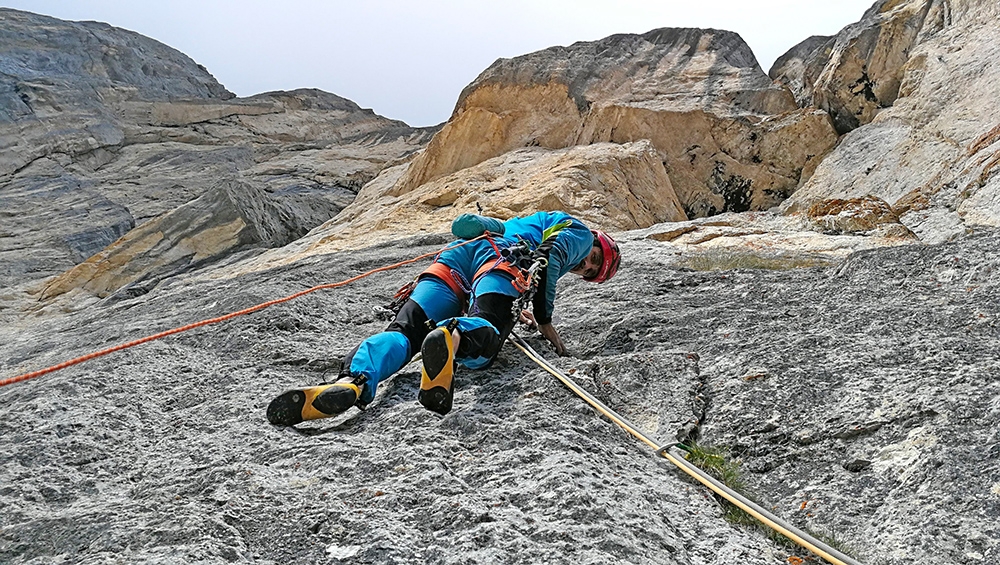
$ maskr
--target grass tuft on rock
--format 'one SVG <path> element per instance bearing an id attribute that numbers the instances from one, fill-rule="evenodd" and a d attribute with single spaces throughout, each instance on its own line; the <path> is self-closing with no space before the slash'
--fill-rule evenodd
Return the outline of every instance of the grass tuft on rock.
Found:
<path id="1" fill-rule="evenodd" d="M 738 461 L 732 460 L 728 449 L 721 446 L 703 446 L 696 444 L 684 445 L 687 460 L 735 491 L 759 504 L 757 500 L 746 492 L 745 485 L 740 473 Z M 773 542 L 789 551 L 806 551 L 811 557 L 812 554 L 787 537 L 769 527 L 741 508 L 721 497 L 716 496 L 723 508 L 723 517 L 730 523 L 759 530 L 767 535 Z M 850 555 L 855 553 L 842 542 L 829 535 L 824 535 L 805 530 L 812 535 L 845 554 Z"/>
<path id="2" fill-rule="evenodd" d="M 704 253 L 687 255 L 680 258 L 676 264 L 679 267 L 699 271 L 717 271 L 746 269 L 769 270 L 786 270 L 823 267 L 831 266 L 836 262 L 826 257 L 811 255 L 765 255 L 727 250 L 719 250 Z"/>
<path id="3" fill-rule="evenodd" d="M 731 459 L 727 448 L 718 446 L 705 446 L 693 444 L 687 447 L 687 459 L 692 463 L 730 488 L 752 499 L 745 492 L 745 485 L 740 474 L 738 462 Z M 718 497 L 724 511 L 724 518 L 730 523 L 752 527 L 764 530 L 783 545 L 788 544 L 796 545 L 783 535 L 778 534 L 745 511 L 722 497 Z"/>

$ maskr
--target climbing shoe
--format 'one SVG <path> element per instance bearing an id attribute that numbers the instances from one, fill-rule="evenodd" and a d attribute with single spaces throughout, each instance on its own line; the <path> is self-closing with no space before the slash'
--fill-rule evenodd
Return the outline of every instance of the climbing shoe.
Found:
<path id="1" fill-rule="evenodd" d="M 344 412 L 356 403 L 361 394 L 360 385 L 352 382 L 340 382 L 299 389 L 288 390 L 277 397 L 269 404 L 266 413 L 269 423 L 276 425 L 292 426 L 307 420 L 312 420 L 330 417 Z"/>
<path id="2" fill-rule="evenodd" d="M 455 354 L 452 333 L 447 327 L 438 327 L 427 335 L 423 342 L 421 349 L 422 359 L 422 372 L 420 390 L 418 394 L 418 400 L 425 408 L 443 415 L 448 413 L 452 409 L 454 364 Z"/>

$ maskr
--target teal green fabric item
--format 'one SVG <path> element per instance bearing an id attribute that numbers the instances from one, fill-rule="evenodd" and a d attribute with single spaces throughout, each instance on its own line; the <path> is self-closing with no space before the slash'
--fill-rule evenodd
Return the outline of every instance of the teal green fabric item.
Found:
<path id="1" fill-rule="evenodd" d="M 487 232 L 499 235 L 504 235 L 504 224 L 496 219 L 475 214 L 463 213 L 453 221 L 451 229 L 453 235 L 460 239 L 473 239 Z"/>

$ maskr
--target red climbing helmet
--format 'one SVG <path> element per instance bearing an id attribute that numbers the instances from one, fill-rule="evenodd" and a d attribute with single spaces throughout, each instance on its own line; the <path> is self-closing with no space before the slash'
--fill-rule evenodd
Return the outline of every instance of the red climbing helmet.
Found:
<path id="1" fill-rule="evenodd" d="M 601 246 L 603 260 L 600 268 L 598 272 L 595 276 L 583 279 L 589 282 L 601 283 L 613 277 L 616 273 L 620 264 L 621 254 L 618 246 L 611 236 L 604 232 L 599 230 L 591 230 L 594 237 L 594 244 Z"/>

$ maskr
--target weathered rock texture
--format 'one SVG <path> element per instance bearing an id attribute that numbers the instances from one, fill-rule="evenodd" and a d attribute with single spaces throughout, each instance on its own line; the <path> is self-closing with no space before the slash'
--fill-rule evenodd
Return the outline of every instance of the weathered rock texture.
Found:
<path id="1" fill-rule="evenodd" d="M 605 143 L 554 150 L 532 148 L 516 150 L 425 184 L 412 191 L 399 191 L 398 179 L 406 168 L 388 172 L 364 187 L 354 202 L 333 220 L 295 244 L 321 246 L 325 249 L 357 248 L 419 232 L 432 233 L 447 232 L 453 219 L 460 213 L 480 210 L 490 216 L 506 219 L 543 210 L 562 210 L 572 214 L 594 227 L 617 231 L 686 219 L 657 153 L 648 141 L 622 144 Z"/>
<path id="2" fill-rule="evenodd" d="M 821 87 L 828 89 L 823 96 L 845 99 L 844 106 L 868 123 L 848 133 L 819 166 L 814 174 L 783 206 L 787 212 L 802 212 L 818 201 L 830 198 L 852 199 L 873 195 L 891 204 L 903 223 L 925 241 L 941 241 L 964 234 L 969 225 L 1000 225 L 1000 176 L 996 175 L 1000 161 L 1000 97 L 1000 71 L 994 61 L 1000 60 L 1000 44 L 996 23 L 1000 17 L 998 3 L 984 0 L 963 1 L 923 0 L 906 2 L 879 2 L 867 13 L 864 20 L 831 40 L 835 46 L 821 76 L 840 78 Z M 879 103 L 867 103 L 863 91 L 854 96 L 845 85 L 861 78 L 862 71 L 879 83 L 871 87 Z M 814 67 L 825 56 L 820 54 L 796 63 Z M 814 93 L 813 103 L 821 103 Z"/>
<path id="3" fill-rule="evenodd" d="M 1000 441 L 995 425 L 1000 389 L 996 376 L 1000 317 L 997 304 L 1000 233 L 987 230 L 958 244 L 877 249 L 855 253 L 839 266 L 823 270 L 764 270 L 709 273 L 676 272 L 671 280 L 650 281 L 636 314 L 617 315 L 619 334 L 638 353 L 665 341 L 699 352 L 701 373 L 712 391 L 702 440 L 729 445 L 755 487 L 778 496 L 769 499 L 779 514 L 794 517 L 813 531 L 833 535 L 857 550 L 862 563 L 1000 563 L 1000 534 L 995 525 L 1000 506 Z M 639 254 L 636 270 L 651 274 L 665 260 Z"/>
<path id="4" fill-rule="evenodd" d="M 400 193 L 520 147 L 537 146 L 552 149 L 601 142 L 624 143 L 648 138 L 661 154 L 673 187 L 689 218 L 729 211 L 763 210 L 779 203 L 790 194 L 837 139 L 826 112 L 798 109 L 788 90 L 772 83 L 759 67 L 751 51 L 737 34 L 719 30 L 661 29 L 641 35 L 616 35 L 602 40 L 552 48 L 515 58 L 498 60 L 462 92 L 453 115 L 400 181 Z"/>
<path id="5" fill-rule="evenodd" d="M 143 36 L 96 22 L 72 23 L 4 8 L 0 15 L 0 122 L 4 129 L 3 144 L 0 148 L 0 175 L 10 175 L 37 159 L 56 153 L 75 157 L 122 145 L 124 136 L 111 107 L 115 102 L 131 98 L 164 101 L 180 98 L 226 100 L 234 97 L 206 71 L 180 52 Z"/>
<path id="6" fill-rule="evenodd" d="M 358 189 L 387 165 L 420 149 L 435 129 L 416 129 L 378 115 L 336 95 L 309 89 L 237 99 L 189 57 L 146 37 L 96 22 L 67 22 L 24 12 L 0 8 L 0 218 L 17 218 L 0 224 L 0 284 L 8 286 L 60 273 L 106 247 L 134 226 L 191 201 L 220 183 L 249 183 L 258 193 L 297 211 L 291 233 L 302 233 L 330 218 L 351 201 Z M 270 241 L 280 245 L 289 239 Z"/>
<path id="7" fill-rule="evenodd" d="M 181 336 L 16 387 L 0 389 L 0 480 L 0 559 L 5 563 L 197 561 L 209 563 L 354 562 L 536 562 L 540 554 L 554 561 L 762 565 L 782 563 L 787 553 L 760 534 L 728 525 L 713 498 L 605 422 L 514 351 L 506 351 L 492 372 L 462 373 L 455 412 L 443 419 L 415 403 L 417 377 L 409 370 L 384 386 L 373 409 L 297 430 L 269 427 L 261 412 L 269 396 L 292 384 L 321 379 L 360 337 L 383 327 L 370 310 L 423 264 L 334 292 L 311 296 L 216 329 Z M 231 280 L 194 282 L 181 276 L 141 296 L 70 314 L 35 334 L 17 322 L 1 325 L 4 372 L 139 333 L 237 309 L 317 283 L 347 278 L 367 266 L 396 261 L 434 249 L 448 238 L 439 236 L 361 251 L 320 256 L 290 267 Z M 667 437 L 693 414 L 687 395 L 699 382 L 697 360 L 665 342 L 659 350 L 594 356 L 583 351 L 601 342 L 603 330 L 578 314 L 567 298 L 567 310 L 593 345 L 576 342 L 581 357 L 563 362 L 652 433 Z M 669 378 L 647 379 L 623 369 L 630 364 Z M 630 386 L 632 404 L 617 402 L 622 396 L 612 383 Z"/>
<path id="8" fill-rule="evenodd" d="M 831 203 L 814 217 L 798 216 L 784 216 L 771 212 L 727 213 L 712 217 L 659 225 L 641 231 L 645 238 L 659 242 L 663 248 L 676 256 L 674 264 L 699 269 L 706 265 L 731 268 L 763 268 L 784 269 L 828 265 L 840 262 L 852 253 L 870 249 L 917 243 L 916 237 L 875 203 L 840 202 Z"/>
<path id="9" fill-rule="evenodd" d="M 871 121 L 881 109 L 891 106 L 899 95 L 905 65 L 922 32 L 926 34 L 925 25 L 933 28 L 935 18 L 943 17 L 939 10 L 929 17 L 928 13 L 935 0 L 880 0 L 866 12 L 860 22 L 850 25 L 834 37 L 813 36 L 794 47 L 776 61 L 769 72 L 770 77 L 790 88 L 800 105 L 820 107 L 830 113 L 839 133 L 845 133 Z M 938 9 L 948 10 L 948 1 L 938 3 Z"/>
<path id="10" fill-rule="evenodd" d="M 145 292 L 164 278 L 254 246 L 273 247 L 304 235 L 292 209 L 273 201 L 265 194 L 249 185 L 235 182 L 218 186 L 196 199 L 137 227 L 111 245 L 65 272 L 47 281 L 38 299 L 47 300 L 76 289 L 88 292 L 102 298 L 122 288 L 122 296 L 134 296 Z"/>
<path id="11" fill-rule="evenodd" d="M 269 398 L 287 387 L 322 381 L 357 341 L 384 326 L 370 311 L 425 265 L 419 264 L 218 325 L 178 335 L 0 390 L 0 561 L 16 564 L 200 561 L 207 563 L 362 562 L 537 563 L 540 554 L 553 563 L 786 564 L 789 552 L 758 532 L 727 524 L 712 496 L 592 411 L 511 347 L 487 372 L 459 371 L 455 411 L 442 419 L 415 402 L 419 377 L 412 366 L 386 384 L 369 410 L 285 430 L 268 426 L 262 413 Z M 995 430 L 1000 312 L 998 234 L 990 231 L 954 244 L 867 250 L 826 268 L 694 270 L 667 244 L 650 237 L 675 225 L 617 234 L 626 257 L 618 277 L 602 286 L 564 279 L 557 302 L 557 321 L 572 355 L 559 359 L 535 337 L 532 343 L 607 403 L 663 442 L 694 416 L 704 421 L 701 442 L 729 447 L 756 499 L 795 524 L 835 538 L 866 564 L 991 563 L 999 560 L 1000 438 Z M 357 251 L 320 255 L 270 271 L 229 278 L 177 276 L 141 296 L 100 303 L 60 316 L 0 314 L 0 370 L 7 376 L 202 318 L 215 316 L 433 250 L 449 239 L 443 233 Z M 709 400 L 707 407 L 691 401 L 696 393 Z"/>
<path id="12" fill-rule="evenodd" d="M 914 234 L 899 222 L 898 214 L 885 201 L 872 196 L 847 200 L 839 199 L 828 199 L 812 205 L 806 215 L 826 231 L 851 234 L 858 233 L 870 233 L 876 230 L 886 230 L 904 237 L 916 238 Z"/>
<path id="13" fill-rule="evenodd" d="M 664 30 L 551 50 L 498 64 L 465 93 L 454 118 L 419 161 L 406 160 L 428 134 L 362 111 L 349 101 L 318 91 L 279 92 L 237 101 L 180 54 L 166 52 L 144 70 L 131 46 L 146 40 L 95 24 L 73 24 L 0 9 L 0 127 L 10 168 L 0 174 L 0 379 L 158 332 L 242 309 L 439 249 L 451 217 L 478 204 L 500 217 L 556 206 L 615 232 L 625 257 L 616 279 L 597 286 L 570 276 L 560 282 L 555 321 L 571 354 L 558 359 L 536 335 L 528 340 L 597 396 L 663 443 L 696 420 L 701 443 L 728 448 L 754 497 L 798 526 L 832 537 L 868 565 L 1000 563 L 1000 383 L 1000 233 L 986 226 L 946 244 L 908 244 L 995 221 L 1000 127 L 996 125 L 996 4 L 933 1 L 909 56 L 895 102 L 846 136 L 787 207 L 803 214 L 731 213 L 679 222 L 703 163 L 724 163 L 702 203 L 734 211 L 725 194 L 755 205 L 757 181 L 727 194 L 726 174 L 756 165 L 783 179 L 783 161 L 808 168 L 816 159 L 781 159 L 819 139 L 809 122 L 833 129 L 824 110 L 792 110 L 789 91 L 765 83 L 745 46 L 723 31 Z M 455 410 L 442 418 L 414 402 L 419 374 L 414 364 L 384 384 L 371 408 L 287 430 L 266 425 L 263 407 L 282 389 L 328 380 L 355 343 L 385 326 L 372 312 L 427 264 L 418 263 L 219 324 L 179 334 L 0 389 L 0 562 L 16 564 L 107 563 L 660 563 L 672 565 L 788 564 L 808 555 L 773 543 L 763 532 L 729 524 L 713 496 L 603 419 L 510 347 L 485 372 L 458 371 Z M 865 18 L 917 13 L 917 2 L 878 3 Z M 274 250 L 345 204 L 364 183 L 355 205 L 305 236 Z M 462 124 L 498 125 L 484 143 Z M 408 179 L 447 162 L 433 177 L 409 187 Z M 470 142 L 468 163 L 451 141 Z M 51 126 L 65 112 L 66 138 Z M 61 44 L 83 46 L 61 59 Z"/>

